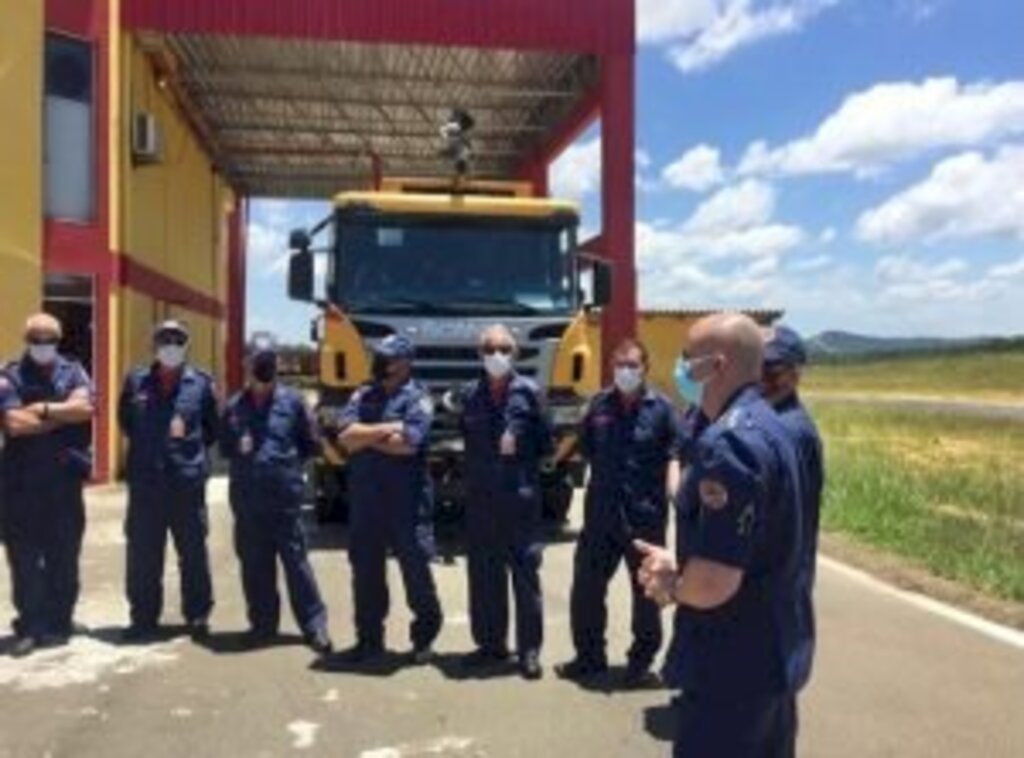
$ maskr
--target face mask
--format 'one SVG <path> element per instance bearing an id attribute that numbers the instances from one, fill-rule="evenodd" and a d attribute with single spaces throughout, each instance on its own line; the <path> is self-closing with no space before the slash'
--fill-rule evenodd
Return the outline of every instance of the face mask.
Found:
<path id="1" fill-rule="evenodd" d="M 259 356 L 253 359 L 252 368 L 252 376 L 258 382 L 265 384 L 272 383 L 276 378 L 277 372 L 276 357 L 272 355 L 268 356 Z"/>
<path id="2" fill-rule="evenodd" d="M 680 357 L 675 364 L 674 377 L 677 389 L 681 397 L 688 403 L 694 406 L 700 407 L 703 399 L 704 383 L 694 379 L 692 373 L 692 363 Z"/>
<path id="3" fill-rule="evenodd" d="M 34 362 L 40 365 L 48 365 L 54 362 L 57 357 L 57 345 L 53 344 L 30 344 L 28 348 L 29 355 Z"/>
<path id="4" fill-rule="evenodd" d="M 484 367 L 489 376 L 495 379 L 500 379 L 509 374 L 512 369 L 512 356 L 509 354 L 496 352 L 484 355 Z"/>
<path id="5" fill-rule="evenodd" d="M 616 367 L 614 370 L 614 382 L 619 391 L 627 395 L 632 394 L 638 390 L 643 381 L 643 375 L 641 369 L 629 367 Z"/>
<path id="6" fill-rule="evenodd" d="M 159 346 L 157 350 L 157 361 L 164 367 L 168 369 L 177 369 L 185 362 L 186 346 L 169 344 Z"/>

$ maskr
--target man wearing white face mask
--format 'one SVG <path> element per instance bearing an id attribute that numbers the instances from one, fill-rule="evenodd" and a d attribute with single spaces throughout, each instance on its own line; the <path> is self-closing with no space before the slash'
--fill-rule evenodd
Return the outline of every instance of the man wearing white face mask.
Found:
<path id="1" fill-rule="evenodd" d="M 667 487 L 676 467 L 676 442 L 679 435 L 679 415 L 666 397 L 647 385 L 648 351 L 640 341 L 627 339 L 613 352 L 614 384 L 593 397 L 581 424 L 580 437 L 582 452 L 591 467 L 585 502 L 585 521 L 576 550 L 570 610 L 575 659 L 556 667 L 556 673 L 566 679 L 583 680 L 606 672 L 605 630 L 607 621 L 606 598 L 609 582 L 624 561 L 631 577 L 633 642 L 627 654 L 628 663 L 622 684 L 631 689 L 653 680 L 649 670 L 663 642 L 659 607 L 646 597 L 635 575 L 642 557 L 631 544 L 637 538 L 660 545 L 665 543 L 668 506 Z"/>
<path id="2" fill-rule="evenodd" d="M 29 655 L 37 645 L 63 645 L 73 632 L 73 614 L 79 591 L 78 563 L 85 521 L 82 488 L 91 471 L 89 422 L 94 412 L 92 383 L 81 365 L 58 354 L 62 325 L 48 314 L 37 314 L 28 319 L 25 330 L 26 350 L 24 356 L 0 372 L 0 415 L 7 438 L 4 454 L 5 543 L 11 570 L 13 603 L 19 615 L 13 625 L 17 639 L 10 653 L 15 656 Z"/>
<path id="3" fill-rule="evenodd" d="M 127 473 L 129 497 L 126 527 L 127 545 L 126 586 L 132 620 L 124 635 L 128 641 L 139 641 L 153 636 L 157 630 L 163 603 L 162 580 L 167 533 L 171 534 L 179 558 L 183 615 L 193 639 L 202 639 L 209 634 L 208 618 L 213 606 L 212 586 L 206 540 L 208 525 L 205 489 L 209 473 L 208 448 L 218 440 L 219 408 L 212 376 L 186 363 L 189 334 L 184 324 L 172 320 L 163 322 L 154 333 L 155 362 L 138 368 L 128 374 L 119 401 L 118 422 L 129 442 Z"/>
<path id="4" fill-rule="evenodd" d="M 517 651 L 521 674 L 530 681 L 543 676 L 539 657 L 543 636 L 543 620 L 540 570 L 542 547 L 539 536 L 541 518 L 540 461 L 551 449 L 551 433 L 540 391 L 534 383 L 513 370 L 517 344 L 508 328 L 498 325 L 484 330 L 479 343 L 484 375 L 463 390 L 458 405 L 462 409 L 461 426 L 465 441 L 467 494 L 466 521 L 471 629 L 477 650 L 465 657 L 464 664 L 471 669 L 503 662 L 508 656 L 508 587 L 510 574 L 515 598 Z"/>

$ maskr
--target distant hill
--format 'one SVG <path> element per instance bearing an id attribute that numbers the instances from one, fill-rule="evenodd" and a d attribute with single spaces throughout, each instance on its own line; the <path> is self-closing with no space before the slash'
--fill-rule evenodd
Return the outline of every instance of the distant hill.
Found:
<path id="1" fill-rule="evenodd" d="M 1024 337 L 1000 338 L 983 337 L 969 338 L 929 338 L 877 337 L 841 331 L 827 331 L 808 339 L 806 343 L 811 359 L 820 361 L 865 359 L 869 358 L 905 356 L 951 352 L 961 352 L 986 349 L 1007 350 L 1024 349 Z"/>

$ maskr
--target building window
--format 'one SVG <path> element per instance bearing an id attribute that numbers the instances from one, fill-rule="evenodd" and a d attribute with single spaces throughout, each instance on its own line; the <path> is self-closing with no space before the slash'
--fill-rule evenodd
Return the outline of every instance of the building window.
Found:
<path id="1" fill-rule="evenodd" d="M 56 34 L 47 34 L 45 54 L 45 133 L 44 156 L 46 213 L 51 218 L 84 222 L 93 220 L 95 212 L 95 156 L 93 48 L 90 43 Z"/>

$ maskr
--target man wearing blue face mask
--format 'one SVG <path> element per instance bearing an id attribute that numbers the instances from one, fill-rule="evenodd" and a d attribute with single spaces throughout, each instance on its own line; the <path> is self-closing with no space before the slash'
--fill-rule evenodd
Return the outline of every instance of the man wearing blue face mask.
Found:
<path id="1" fill-rule="evenodd" d="M 168 531 L 178 554 L 181 579 L 182 611 L 192 639 L 201 640 L 209 635 L 208 618 L 214 604 L 207 543 L 208 519 L 205 490 L 210 468 L 208 449 L 218 440 L 219 404 L 212 376 L 186 363 L 189 336 L 187 328 L 175 319 L 163 322 L 154 333 L 155 362 L 130 371 L 119 398 L 118 422 L 129 443 L 127 460 L 128 508 L 125 529 L 127 540 L 126 588 L 132 621 L 123 636 L 129 641 L 141 641 L 156 634 L 163 604 L 163 566 Z"/>
<path id="2" fill-rule="evenodd" d="M 667 397 L 647 385 L 648 351 L 641 342 L 628 338 L 613 352 L 614 384 L 592 398 L 580 428 L 581 451 L 591 467 L 586 495 L 584 524 L 575 553 L 571 608 L 571 625 L 576 658 L 555 668 L 561 678 L 580 680 L 602 674 L 607 668 L 605 632 L 607 623 L 606 594 L 611 579 L 622 562 L 626 563 L 631 581 L 633 639 L 623 683 L 629 689 L 650 681 L 650 667 L 662 644 L 662 630 L 659 607 L 646 596 L 636 578 L 641 556 L 633 547 L 632 539 L 642 539 L 650 544 L 664 545 L 668 510 L 668 481 L 677 479 L 676 443 L 681 433 L 678 414 Z"/>
<path id="3" fill-rule="evenodd" d="M 10 653 L 15 656 L 28 655 L 39 645 L 63 645 L 73 632 L 73 614 L 79 591 L 79 558 L 85 522 L 83 486 L 91 471 L 90 434 L 88 424 L 94 413 L 93 389 L 83 366 L 58 354 L 62 326 L 53 316 L 38 313 L 27 320 L 25 333 L 26 351 L 22 359 L 6 366 L 0 374 L 0 416 L 7 439 L 4 454 L 4 534 L 12 581 L 13 601 L 18 616 L 13 625 L 17 639 Z"/>
<path id="4" fill-rule="evenodd" d="M 638 576 L 648 595 L 662 605 L 676 605 L 675 631 L 664 673 L 667 684 L 682 690 L 675 756 L 729 756 L 735 758 L 796 755 L 797 695 L 810 676 L 814 636 L 812 620 L 805 612 L 810 606 L 810 587 L 804 576 L 804 496 L 793 438 L 761 395 L 763 338 L 756 324 L 744 315 L 730 314 L 703 319 L 692 328 L 686 354 L 677 371 L 681 390 L 699 400 L 709 425 L 696 440 L 691 467 L 675 501 L 680 523 L 676 553 L 640 541 L 635 545 L 645 556 Z"/>

